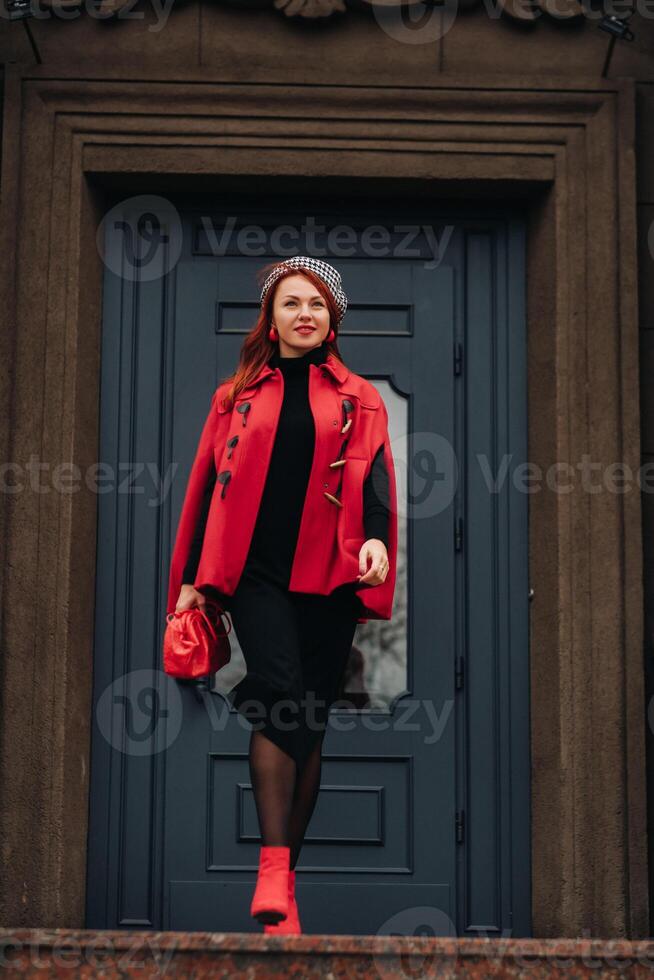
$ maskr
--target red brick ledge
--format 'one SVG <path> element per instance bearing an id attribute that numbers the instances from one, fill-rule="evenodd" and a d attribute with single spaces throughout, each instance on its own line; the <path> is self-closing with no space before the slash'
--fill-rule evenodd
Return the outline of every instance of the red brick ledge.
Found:
<path id="1" fill-rule="evenodd" d="M 59 976 L 67 969 L 90 976 L 100 969 L 103 976 L 144 976 L 144 965 L 157 968 L 145 975 L 180 976 L 192 969 L 194 978 L 219 973 L 227 977 L 246 970 L 250 979 L 268 976 L 274 960 L 274 970 L 301 971 L 304 980 L 318 976 L 350 977 L 355 969 L 357 977 L 471 976 L 471 970 L 483 975 L 569 977 L 572 969 L 576 977 L 602 978 L 612 976 L 651 977 L 654 970 L 654 941 L 586 938 L 575 939 L 447 938 L 327 935 L 273 936 L 256 933 L 165 932 L 126 930 L 93 930 L 2 928 L 0 932 L 0 971 L 15 969 L 26 975 Z"/>
<path id="2" fill-rule="evenodd" d="M 320 952 L 354 953 L 363 952 L 396 952 L 410 949 L 422 952 L 432 947 L 449 954 L 471 956 L 501 956 L 508 952 L 522 953 L 526 956 L 550 957 L 575 956 L 585 954 L 611 955 L 625 958 L 649 955 L 654 965 L 654 939 L 638 940 L 591 938 L 478 938 L 418 937 L 410 936 L 309 934 L 277 937 L 256 933 L 194 932 L 141 930 L 97 930 L 46 928 L 2 927 L 0 931 L 0 943 L 14 938 L 19 942 L 36 944 L 45 947 L 69 943 L 85 946 L 101 940 L 123 950 L 137 943 L 157 943 L 163 948 L 170 948 L 215 951 L 257 951 L 284 948 L 313 952 L 318 942 Z"/>

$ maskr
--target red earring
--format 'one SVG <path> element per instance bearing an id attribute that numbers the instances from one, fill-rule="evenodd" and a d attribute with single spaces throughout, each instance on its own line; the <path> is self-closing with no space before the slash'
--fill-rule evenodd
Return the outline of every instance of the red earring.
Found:
<path id="1" fill-rule="evenodd" d="M 278 340 L 278 334 L 276 328 L 272 327 L 271 327 L 268 334 L 270 340 L 274 342 L 274 341 Z"/>
<path id="2" fill-rule="evenodd" d="M 326 341 L 326 342 L 330 342 L 334 341 L 335 338 L 335 334 L 333 328 L 332 328 L 327 336 Z"/>

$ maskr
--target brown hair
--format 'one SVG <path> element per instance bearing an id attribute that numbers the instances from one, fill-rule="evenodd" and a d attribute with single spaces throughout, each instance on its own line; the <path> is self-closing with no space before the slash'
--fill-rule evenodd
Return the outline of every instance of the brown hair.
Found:
<path id="1" fill-rule="evenodd" d="M 255 325 L 245 339 L 241 348 L 239 364 L 235 372 L 224 379 L 222 383 L 232 381 L 231 387 L 222 402 L 229 409 L 241 390 L 247 386 L 259 373 L 277 348 L 277 341 L 271 341 L 268 336 L 274 299 L 279 284 L 290 275 L 303 275 L 315 286 L 325 300 L 330 316 L 330 326 L 336 335 L 334 340 L 329 343 L 325 342 L 328 352 L 334 355 L 342 362 L 341 356 L 337 346 L 337 326 L 339 311 L 328 287 L 313 271 L 303 268 L 296 269 L 292 268 L 280 275 L 267 292 Z M 280 262 L 272 262 L 259 271 L 259 275 L 261 284 Z"/>

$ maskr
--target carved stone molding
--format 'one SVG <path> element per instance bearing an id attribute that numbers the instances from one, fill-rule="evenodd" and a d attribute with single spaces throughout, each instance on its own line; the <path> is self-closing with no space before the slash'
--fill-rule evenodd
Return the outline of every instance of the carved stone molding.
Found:
<path id="1" fill-rule="evenodd" d="M 425 17 L 440 14 L 448 21 L 452 21 L 457 14 L 481 5 L 485 0 L 445 0 L 441 3 L 434 2 L 433 6 L 426 6 L 424 0 L 216 0 L 221 3 L 247 10 L 274 8 L 289 18 L 316 23 L 322 22 L 336 14 L 342 15 L 355 8 L 366 9 L 382 18 L 388 18 L 394 10 L 401 17 L 403 8 L 423 8 Z M 585 14 L 582 0 L 493 0 L 501 13 L 516 21 L 526 24 L 533 24 L 539 21 L 543 14 L 558 21 L 577 21 Z M 99 8 L 105 20 L 112 19 L 112 15 L 119 15 L 124 8 L 133 6 L 133 0 L 101 0 Z M 83 7 L 84 0 L 41 0 L 42 7 Z"/>
<path id="2" fill-rule="evenodd" d="M 288 17 L 316 21 L 347 12 L 351 8 L 364 8 L 382 15 L 394 9 L 398 11 L 411 7 L 422 8 L 426 16 L 430 16 L 431 8 L 437 12 L 442 9 L 444 17 L 451 19 L 459 11 L 481 5 L 482 0 L 447 0 L 429 5 L 423 0 L 248 0 L 221 0 L 232 5 L 261 9 L 272 6 Z M 584 15 L 583 4 L 577 0 L 496 0 L 497 8 L 503 13 L 516 20 L 524 23 L 537 21 L 543 13 L 560 21 L 576 20 Z"/>
<path id="3" fill-rule="evenodd" d="M 111 188 L 207 189 L 247 180 L 254 193 L 275 195 L 282 180 L 358 181 L 417 200 L 510 196 L 528 215 L 527 271 L 529 458 L 540 466 L 621 461 L 637 473 L 640 457 L 633 82 L 460 75 L 433 79 L 428 87 L 359 86 L 354 100 L 349 86 L 227 82 L 210 68 L 175 81 L 167 70 L 87 75 L 7 65 L 0 214 L 0 303 L 13 330 L 0 332 L 0 356 L 12 384 L 0 385 L 0 430 L 3 458 L 23 467 L 29 459 L 84 466 L 97 458 L 103 268 L 94 237 Z M 536 936 L 647 936 L 648 918 L 644 742 L 642 532 L 639 493 L 588 494 L 576 485 L 573 493 L 533 494 L 530 505 L 529 580 L 536 588 L 530 611 L 531 751 L 533 927 Z M 95 496 L 25 492 L 3 500 L 6 549 L 0 568 L 3 628 L 3 709 L 0 727 L 1 836 L 8 860 L 0 884 L 0 919 L 13 925 L 83 925 L 84 918 L 96 559 Z"/>

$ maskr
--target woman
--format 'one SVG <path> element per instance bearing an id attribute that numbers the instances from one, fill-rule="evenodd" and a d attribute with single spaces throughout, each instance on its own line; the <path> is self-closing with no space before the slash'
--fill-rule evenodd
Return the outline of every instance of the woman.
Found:
<path id="1" fill-rule="evenodd" d="M 251 913 L 270 933 L 301 933 L 295 893 L 295 867 L 320 786 L 322 746 L 329 709 L 339 695 L 357 622 L 372 618 L 390 619 L 397 548 L 396 493 L 385 406 L 373 384 L 347 370 L 338 353 L 335 334 L 348 306 L 339 274 L 330 264 L 303 255 L 267 267 L 257 324 L 244 341 L 238 370 L 217 388 L 190 475 L 171 563 L 168 611 L 205 605 L 207 591 L 219 598 L 231 615 L 248 671 L 233 690 L 233 705 L 252 721 L 251 705 L 259 709 L 249 746 L 249 765 L 262 839 Z"/>

